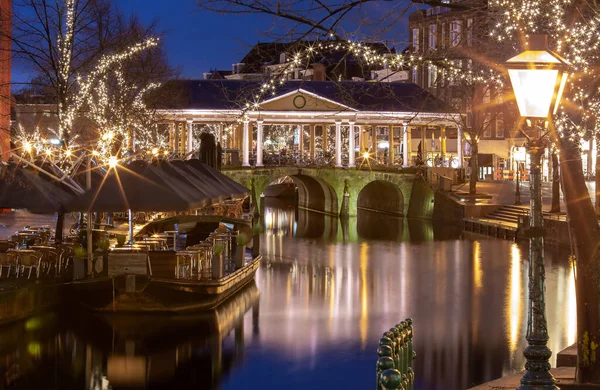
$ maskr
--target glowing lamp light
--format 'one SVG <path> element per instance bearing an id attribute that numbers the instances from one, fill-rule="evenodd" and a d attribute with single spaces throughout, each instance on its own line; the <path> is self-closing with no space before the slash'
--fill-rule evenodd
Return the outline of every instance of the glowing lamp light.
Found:
<path id="1" fill-rule="evenodd" d="M 71 155 L 71 150 L 67 149 L 65 152 L 65 155 L 68 157 L 72 156 Z"/>
<path id="2" fill-rule="evenodd" d="M 50 143 L 53 145 L 60 145 L 61 141 L 57 138 L 52 138 L 51 140 L 50 138 Z"/>
<path id="3" fill-rule="evenodd" d="M 157 156 L 159 153 L 159 149 L 157 148 L 153 148 L 151 151 L 152 155 Z"/>
<path id="4" fill-rule="evenodd" d="M 92 152 L 93 157 L 94 156 L 98 156 L 99 154 L 99 152 L 95 150 L 93 151 Z"/>
<path id="5" fill-rule="evenodd" d="M 527 152 L 525 147 L 515 147 L 514 149 L 513 156 L 514 160 L 519 162 L 523 162 L 527 160 L 526 159 Z"/>
<path id="6" fill-rule="evenodd" d="M 116 156 L 110 156 L 108 160 L 108 164 L 111 169 L 116 167 L 118 163 L 118 160 Z"/>
<path id="7" fill-rule="evenodd" d="M 370 156 L 369 152 L 364 152 L 362 156 L 363 156 L 363 159 L 368 159 Z"/>
<path id="8" fill-rule="evenodd" d="M 46 155 L 50 156 L 52 154 L 52 150 L 50 149 L 46 149 Z"/>
<path id="9" fill-rule="evenodd" d="M 32 151 L 32 147 L 31 143 L 27 142 L 25 142 L 23 146 L 24 150 L 28 153 L 31 153 Z"/>
<path id="10" fill-rule="evenodd" d="M 539 34 L 530 36 L 529 43 L 529 49 L 506 61 L 506 65 L 521 117 L 540 118 L 546 118 L 550 115 L 556 114 L 569 75 L 567 71 L 571 65 L 565 59 L 547 49 L 547 35 Z"/>

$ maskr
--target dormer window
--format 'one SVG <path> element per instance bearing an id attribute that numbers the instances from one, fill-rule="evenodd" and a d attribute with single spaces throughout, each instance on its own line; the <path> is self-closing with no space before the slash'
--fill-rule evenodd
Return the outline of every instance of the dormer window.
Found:
<path id="1" fill-rule="evenodd" d="M 233 74 L 237 74 L 241 73 L 245 64 L 246 63 L 237 63 L 232 65 L 232 72 Z"/>
<path id="2" fill-rule="evenodd" d="M 279 59 L 279 63 L 281 64 L 285 64 L 287 62 L 288 54 L 284 52 L 280 54 Z"/>

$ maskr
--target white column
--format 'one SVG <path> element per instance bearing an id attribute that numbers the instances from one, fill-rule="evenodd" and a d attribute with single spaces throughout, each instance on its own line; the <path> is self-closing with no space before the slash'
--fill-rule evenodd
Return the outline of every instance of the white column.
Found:
<path id="1" fill-rule="evenodd" d="M 187 121 L 187 137 L 186 154 L 193 152 L 193 121 Z M 187 158 L 191 158 L 191 154 L 190 156 Z"/>
<path id="2" fill-rule="evenodd" d="M 462 131 L 462 127 L 458 125 L 457 134 L 457 150 L 458 168 L 462 168 L 463 166 L 463 148 Z"/>
<path id="3" fill-rule="evenodd" d="M 219 142 L 220 143 L 222 148 L 226 147 L 223 144 L 223 133 L 224 127 L 222 123 L 221 122 L 218 126 L 217 142 Z"/>
<path id="4" fill-rule="evenodd" d="M 341 161 L 341 129 L 341 122 L 336 120 L 335 125 L 335 165 L 336 167 L 340 167 L 342 166 Z"/>
<path id="5" fill-rule="evenodd" d="M 354 167 L 355 165 L 355 130 L 354 125 L 355 127 L 355 122 L 350 121 L 349 124 L 349 161 L 348 166 L 350 167 Z"/>
<path id="6" fill-rule="evenodd" d="M 257 123 L 257 140 L 256 147 L 257 151 L 256 158 L 256 167 L 263 166 L 263 120 L 258 120 Z"/>
<path id="7" fill-rule="evenodd" d="M 249 121 L 244 119 L 243 124 L 243 132 L 242 136 L 243 136 L 242 142 L 243 150 L 243 166 L 249 166 Z"/>
<path id="8" fill-rule="evenodd" d="M 403 127 L 403 167 L 410 167 L 409 151 L 408 142 L 409 144 L 408 129 L 408 124 L 404 122 Z"/>

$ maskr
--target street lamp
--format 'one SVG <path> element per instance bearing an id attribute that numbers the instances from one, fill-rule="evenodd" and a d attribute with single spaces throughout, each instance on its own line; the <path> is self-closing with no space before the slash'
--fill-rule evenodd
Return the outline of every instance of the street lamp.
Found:
<path id="1" fill-rule="evenodd" d="M 543 136 L 528 139 L 527 150 L 530 155 L 530 225 L 527 231 L 530 243 L 529 262 L 529 294 L 527 336 L 528 346 L 523 353 L 527 361 L 526 372 L 521 380 L 520 390 L 558 389 L 551 373 L 549 359 L 552 353 L 547 346 L 548 336 L 545 309 L 545 276 L 543 252 L 544 248 L 543 239 L 544 234 L 542 208 L 541 181 L 541 156 L 545 148 Z M 530 35 L 528 49 L 507 61 L 506 65 L 521 117 L 526 117 L 529 124 L 531 120 L 543 120 L 544 126 L 549 124 L 552 115 L 556 113 L 568 78 L 569 63 L 558 55 L 547 50 L 547 35 Z"/>

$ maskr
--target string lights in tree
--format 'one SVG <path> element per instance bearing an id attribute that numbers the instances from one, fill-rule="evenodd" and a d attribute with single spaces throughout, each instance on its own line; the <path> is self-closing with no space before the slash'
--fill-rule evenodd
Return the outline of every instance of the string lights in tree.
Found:
<path id="1" fill-rule="evenodd" d="M 537 33 L 546 33 L 553 40 L 551 48 L 572 63 L 573 74 L 569 79 L 569 94 L 564 98 L 563 109 L 555 119 L 556 127 L 562 140 L 571 143 L 571 147 L 579 147 L 581 140 L 589 140 L 596 130 L 600 108 L 600 90 L 596 81 L 599 77 L 597 66 L 599 62 L 600 36 L 600 19 L 598 12 L 590 2 L 576 4 L 570 0 L 491 0 L 490 9 L 497 18 L 491 36 L 501 41 L 506 40 L 517 42 L 521 39 L 527 40 L 528 34 Z"/>
<path id="2" fill-rule="evenodd" d="M 74 122 L 78 118 L 85 118 L 92 121 L 98 129 L 98 137 L 93 154 L 99 161 L 108 161 L 113 152 L 115 142 L 124 142 L 126 146 L 132 133 L 137 135 L 137 143 L 147 151 L 157 147 L 166 148 L 166 137 L 158 134 L 157 128 L 154 124 L 155 113 L 147 107 L 144 100 L 148 93 L 161 85 L 157 83 L 150 83 L 140 88 L 126 80 L 123 73 L 123 64 L 141 52 L 158 45 L 158 39 L 151 38 L 134 45 L 121 52 L 103 56 L 89 73 L 77 77 L 73 87 L 77 91 L 58 105 L 59 131 L 55 132 L 48 128 L 54 138 L 49 138 L 37 128 L 31 135 L 20 129 L 15 137 L 24 152 L 31 150 L 36 153 L 24 153 L 24 157 L 34 158 L 41 156 L 47 157 L 60 164 L 61 160 L 71 159 L 76 149 L 91 145 L 76 145 L 77 135 L 71 135 Z M 59 149 L 52 145 L 51 139 L 60 139 Z M 66 131 L 69 135 L 70 142 L 63 146 L 63 142 Z M 60 47 L 68 51 L 68 45 L 60 43 Z M 63 76 L 68 74 L 65 64 L 64 71 Z"/>

